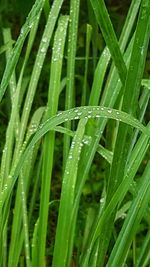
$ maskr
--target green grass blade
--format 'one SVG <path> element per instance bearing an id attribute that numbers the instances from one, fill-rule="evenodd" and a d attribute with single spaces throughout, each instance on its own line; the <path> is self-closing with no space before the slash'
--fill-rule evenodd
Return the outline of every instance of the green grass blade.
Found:
<path id="1" fill-rule="evenodd" d="M 104 83 L 104 79 L 106 72 L 110 59 L 110 53 L 107 47 L 103 50 L 103 52 L 98 62 L 96 69 L 95 68 L 94 78 L 93 82 L 90 96 L 89 101 L 89 105 L 98 105 L 102 89 L 103 83 Z"/>
<path id="2" fill-rule="evenodd" d="M 79 12 L 80 0 L 75 0 L 77 1 L 71 0 L 70 2 L 70 6 L 69 25 L 69 30 L 68 43 L 67 62 L 67 76 L 66 93 L 65 106 L 65 110 L 67 110 L 73 107 L 74 105 L 74 95 L 75 93 L 74 88 L 75 68 L 75 60 L 77 43 L 78 25 L 79 16 Z M 63 164 L 65 167 L 66 158 L 67 160 L 70 144 L 70 137 L 66 136 L 64 138 L 64 143 L 63 160 Z M 71 126 L 70 122 L 69 122 L 65 124 L 65 127 L 69 128 L 70 130 Z"/>
<path id="3" fill-rule="evenodd" d="M 103 0 L 99 1 L 97 0 L 91 0 L 91 2 L 97 21 L 100 27 L 105 40 L 107 45 L 109 49 L 113 60 L 115 64 L 119 74 L 120 80 L 121 80 L 123 85 L 125 84 L 125 80 L 127 71 L 120 49 L 115 33 L 106 8 Z"/>
<path id="4" fill-rule="evenodd" d="M 72 228 L 72 225 L 70 223 L 70 218 L 73 206 L 75 194 L 75 189 L 77 174 L 78 167 L 78 163 L 81 151 L 83 135 L 84 135 L 85 125 L 87 120 L 85 119 L 84 119 L 79 122 L 78 128 L 72 142 L 67 162 L 63 179 L 61 195 L 59 211 L 55 242 L 54 251 L 53 262 L 52 266 L 55 267 L 60 266 L 65 267 L 67 259 L 68 247 L 70 236 L 70 228 Z"/>
<path id="5" fill-rule="evenodd" d="M 83 106 L 87 104 L 87 100 L 86 97 L 87 99 L 86 93 L 87 95 L 87 86 L 88 80 L 87 82 L 88 74 L 88 67 L 89 61 L 88 63 L 89 59 L 90 45 L 91 40 L 92 28 L 89 24 L 87 24 L 86 35 L 86 43 L 85 58 L 85 66 L 84 77 L 83 88 L 81 102 L 81 106 Z"/>
<path id="6" fill-rule="evenodd" d="M 40 210 L 38 230 L 38 243 L 37 262 L 42 265 L 45 253 L 45 247 L 47 230 L 48 208 L 49 199 L 50 195 L 51 179 L 53 163 L 53 159 L 55 140 L 55 132 L 51 132 L 46 135 L 44 140 L 43 149 L 43 163 L 42 176 L 41 197 Z M 44 119 L 46 120 L 52 116 L 56 114 L 58 107 L 58 103 L 60 90 L 60 86 L 62 67 L 64 48 L 68 23 L 68 16 L 60 17 L 54 40 L 51 68 L 50 77 L 49 91 L 48 96 L 48 102 L 46 111 Z"/>
<path id="7" fill-rule="evenodd" d="M 121 230 L 110 257 L 108 262 L 108 266 L 122 266 L 125 262 L 128 251 L 138 226 L 143 216 L 146 207 L 149 201 L 150 187 L 150 181 L 149 177 L 150 169 L 150 163 L 148 163 L 148 164 L 141 179 L 143 179 L 142 180 L 139 191 L 135 199 L 134 199 L 130 209 L 127 217 Z"/>
<path id="8" fill-rule="evenodd" d="M 1 101 L 7 87 L 9 82 L 9 80 L 14 70 L 19 58 L 21 51 L 22 48 L 27 35 L 31 29 L 34 22 L 38 17 L 40 13 L 44 3 L 44 0 L 37 0 L 34 5 L 26 20 L 25 24 L 22 27 L 21 32 L 13 50 L 9 60 L 6 67 L 1 83 L 0 90 L 0 101 Z"/>

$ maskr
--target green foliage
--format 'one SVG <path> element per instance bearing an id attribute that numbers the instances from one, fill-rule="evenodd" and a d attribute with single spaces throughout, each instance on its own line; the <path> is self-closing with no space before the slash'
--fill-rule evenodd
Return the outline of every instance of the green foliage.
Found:
<path id="1" fill-rule="evenodd" d="M 23 8 L 23 1 L 15 1 L 16 14 L 17 10 L 24 9 L 21 21 L 26 16 L 18 38 L 12 36 L 10 28 L 2 28 L 3 42 L 0 48 L 0 57 L 5 57 L 6 63 L 0 86 L 1 116 L 1 145 L 0 192 L 0 267 L 15 267 L 20 266 L 35 267 L 39 266 L 66 267 L 76 266 L 87 267 L 105 266 L 114 267 L 129 266 L 144 267 L 150 265 L 150 233 L 149 229 L 150 219 L 150 181 L 149 177 L 150 171 L 149 153 L 150 127 L 148 111 L 149 107 L 150 88 L 149 71 L 146 63 L 148 52 L 150 17 L 150 0 L 132 0 L 129 6 L 123 3 L 126 10 L 122 20 L 125 24 L 117 29 L 113 16 L 120 7 L 117 2 L 112 6 L 111 1 L 98 0 L 78 1 L 71 1 L 56 0 L 52 1 L 36 0 L 27 17 L 26 13 L 32 4 L 29 0 Z M 13 10 L 11 3 L 5 2 L 5 14 L 8 6 Z M 117 15 L 118 24 L 121 18 Z M 3 109 L 8 111 L 5 116 Z"/>

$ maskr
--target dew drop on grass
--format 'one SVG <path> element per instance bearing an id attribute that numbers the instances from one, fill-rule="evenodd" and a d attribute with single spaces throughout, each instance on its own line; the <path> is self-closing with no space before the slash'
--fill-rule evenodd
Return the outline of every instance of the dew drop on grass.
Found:
<path id="1" fill-rule="evenodd" d="M 41 48 L 41 53 L 45 53 L 46 52 L 46 48 L 44 47 Z"/>
<path id="2" fill-rule="evenodd" d="M 31 23 L 28 27 L 31 29 L 33 27 L 33 23 Z"/>
<path id="3" fill-rule="evenodd" d="M 112 113 L 112 110 L 108 109 L 108 113 Z"/>
<path id="4" fill-rule="evenodd" d="M 47 42 L 47 38 L 45 37 L 43 37 L 42 42 L 45 43 Z"/>
<path id="5" fill-rule="evenodd" d="M 100 201 L 101 204 L 104 203 L 105 199 L 103 198 L 101 198 Z"/>

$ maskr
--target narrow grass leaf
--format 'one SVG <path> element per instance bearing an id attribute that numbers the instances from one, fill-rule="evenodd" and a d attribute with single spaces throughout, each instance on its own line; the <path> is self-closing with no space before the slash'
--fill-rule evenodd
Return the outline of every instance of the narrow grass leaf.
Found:
<path id="1" fill-rule="evenodd" d="M 22 27 L 21 32 L 18 39 L 15 44 L 14 49 L 13 49 L 6 67 L 1 83 L 0 90 L 0 101 L 1 101 L 7 87 L 9 82 L 10 76 L 11 78 L 12 73 L 15 68 L 19 58 L 21 51 L 22 48 L 27 35 L 31 29 L 34 22 L 40 14 L 41 11 L 44 3 L 44 0 L 37 0 L 34 5 L 27 18 L 25 23 Z"/>
<path id="2" fill-rule="evenodd" d="M 127 255 L 128 251 L 139 224 L 142 218 L 147 205 L 149 201 L 150 187 L 150 181 L 149 177 L 150 169 L 150 161 L 147 166 L 141 179 L 143 179 L 142 180 L 139 191 L 135 199 L 134 199 L 130 209 L 128 215 L 120 232 L 117 240 L 114 247 L 108 262 L 108 266 L 122 266 L 125 262 Z"/>
<path id="3" fill-rule="evenodd" d="M 70 228 L 72 228 L 72 225 L 70 223 L 70 218 L 73 206 L 75 194 L 75 188 L 77 175 L 78 165 L 79 160 L 81 151 L 82 143 L 82 141 L 84 133 L 86 121 L 86 119 L 82 119 L 79 123 L 76 133 L 73 139 L 68 157 L 68 159 L 66 163 L 65 171 L 62 184 L 62 189 L 61 194 L 59 211 L 55 242 L 54 251 L 53 262 L 52 266 L 55 267 L 60 266 L 65 267 L 67 259 L 68 247 L 70 236 Z"/>
<path id="4" fill-rule="evenodd" d="M 37 250 L 38 248 L 37 259 L 37 263 L 42 264 L 43 260 L 44 260 L 47 229 L 48 209 L 49 198 L 50 196 L 51 179 L 53 163 L 53 159 L 55 140 L 55 135 L 54 131 L 50 131 L 45 137 L 43 147 L 43 160 L 42 177 L 41 196 L 39 221 L 38 232 L 38 243 Z M 58 25 L 55 35 L 54 40 L 53 52 L 52 56 L 50 76 L 50 80 L 48 96 L 48 102 L 44 118 L 45 121 L 52 116 L 56 114 L 58 107 L 58 103 L 60 91 L 60 87 L 62 68 L 64 48 L 68 23 L 68 16 L 63 16 L 59 18 Z"/>
<path id="5" fill-rule="evenodd" d="M 73 108 L 74 98 L 74 93 L 75 93 L 74 89 L 75 69 L 75 61 L 77 42 L 78 26 L 79 16 L 79 12 L 80 0 L 75 0 L 77 1 L 71 0 L 70 3 L 69 25 L 68 47 L 67 58 L 67 82 L 66 87 L 65 106 L 65 110 L 67 110 L 71 108 Z M 63 160 L 63 166 L 65 166 L 65 162 L 68 156 L 69 149 L 70 145 L 70 137 L 66 136 L 64 136 L 64 141 Z M 71 127 L 71 123 L 66 121 L 65 126 L 66 127 L 70 129 Z"/>
<path id="6" fill-rule="evenodd" d="M 125 79 L 127 71 L 126 66 L 123 59 L 122 53 L 121 53 L 119 45 L 111 22 L 106 8 L 103 0 L 100 1 L 96 0 L 91 0 L 91 4 L 93 8 L 97 21 L 100 27 L 105 40 L 107 45 L 109 49 L 113 60 L 115 64 L 119 74 L 120 80 L 121 80 L 123 85 L 125 84 Z"/>

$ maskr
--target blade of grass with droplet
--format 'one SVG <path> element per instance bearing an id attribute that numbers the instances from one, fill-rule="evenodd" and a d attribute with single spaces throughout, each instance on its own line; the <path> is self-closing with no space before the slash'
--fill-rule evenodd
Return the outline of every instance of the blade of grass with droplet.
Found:
<path id="1" fill-rule="evenodd" d="M 82 144 L 82 140 L 84 135 L 85 125 L 87 121 L 86 119 L 82 119 L 79 123 L 76 133 L 73 139 L 68 157 L 68 159 L 66 163 L 65 171 L 63 179 L 62 186 L 60 202 L 59 212 L 57 225 L 55 243 L 54 248 L 53 261 L 52 266 L 55 267 L 60 266 L 65 267 L 66 265 L 69 241 L 70 237 L 70 231 L 73 226 L 70 223 L 70 218 L 73 206 L 75 194 L 75 189 L 77 174 L 79 158 L 80 156 Z M 69 262 L 72 259 L 68 259 Z"/>
<path id="2" fill-rule="evenodd" d="M 48 209 L 49 198 L 50 196 L 51 179 L 53 163 L 53 159 L 55 140 L 55 136 L 54 132 L 49 132 L 45 137 L 43 145 L 43 159 L 42 178 L 42 182 L 40 200 L 41 198 L 40 204 L 40 208 L 39 221 L 38 230 L 37 263 L 42 264 L 44 259 L 45 253 L 45 249 L 47 229 Z M 62 67 L 64 48 L 68 23 L 68 16 L 62 16 L 59 20 L 57 29 L 55 34 L 53 50 L 51 65 L 50 79 L 48 97 L 48 102 L 46 111 L 44 119 L 46 120 L 52 116 L 56 114 L 58 108 L 58 104 L 60 89 L 61 75 L 62 71 Z"/>
<path id="3" fill-rule="evenodd" d="M 10 179 L 9 183 L 7 185 L 7 190 L 3 191 L 1 196 L 0 197 L 0 205 L 1 203 L 0 209 L 1 209 L 3 205 L 5 200 L 9 198 L 10 194 L 15 183 L 17 177 L 20 171 L 21 165 L 22 165 L 30 150 L 34 145 L 35 143 L 39 141 L 41 137 L 45 135 L 46 133 L 52 129 L 53 129 L 58 125 L 65 122 L 67 120 L 76 120 L 84 118 L 86 119 L 90 118 L 94 118 L 105 117 L 121 121 L 134 127 L 139 129 L 149 137 L 150 135 L 150 130 L 144 126 L 136 119 L 129 114 L 128 114 L 124 112 L 104 107 L 92 107 L 88 106 L 86 107 L 82 107 L 76 108 L 66 111 L 59 113 L 55 116 L 52 117 L 39 127 L 39 129 L 35 135 L 30 142 L 26 150 L 23 154 L 19 160 L 19 162 L 16 167 L 12 170 L 12 175 L 14 175 L 14 170 L 15 172 L 15 179 Z"/>
<path id="4" fill-rule="evenodd" d="M 23 45 L 27 35 L 29 32 L 32 26 L 32 25 L 39 15 L 42 9 L 44 2 L 44 0 L 37 0 L 34 5 L 27 18 L 25 23 L 22 27 L 21 32 L 17 41 L 15 44 L 14 48 L 12 51 L 12 53 L 6 67 L 1 83 L 0 88 L 0 101 L 1 101 L 7 87 L 9 82 L 9 80 L 15 68 L 19 58 Z"/>
<path id="5" fill-rule="evenodd" d="M 21 120 L 20 132 L 19 134 L 17 146 L 15 150 L 15 154 L 17 158 L 19 155 L 23 141 L 26 130 L 27 125 L 31 109 L 33 101 L 37 87 L 42 68 L 46 54 L 55 26 L 63 0 L 55 0 L 51 8 L 50 12 L 42 37 L 38 51 L 36 57 L 33 69 L 31 76 L 29 85 L 25 101 L 24 102 L 23 110 Z"/>
<path id="6" fill-rule="evenodd" d="M 74 96 L 75 92 L 74 89 L 75 69 L 75 60 L 77 43 L 78 25 L 79 16 L 79 12 L 80 0 L 71 0 L 70 2 L 70 6 L 69 25 L 68 44 L 67 61 L 67 80 L 66 89 L 65 106 L 65 110 L 67 110 L 73 107 L 74 103 Z M 63 157 L 63 166 L 65 166 L 65 163 L 68 156 L 68 153 L 70 145 L 70 137 L 66 136 L 64 136 L 64 140 Z M 65 127 L 69 128 L 70 130 L 71 126 L 71 122 L 67 122 L 66 124 L 65 122 Z"/>
<path id="7" fill-rule="evenodd" d="M 110 165 L 112 162 L 113 153 L 107 149 L 103 147 L 103 146 L 99 144 L 97 148 L 97 151 Z M 73 137 L 75 133 L 67 128 L 65 128 L 60 126 L 56 126 L 53 130 L 60 133 L 66 134 L 72 137 Z M 85 135 L 83 141 L 83 143 L 89 145 L 91 141 L 91 137 L 87 135 Z"/>

